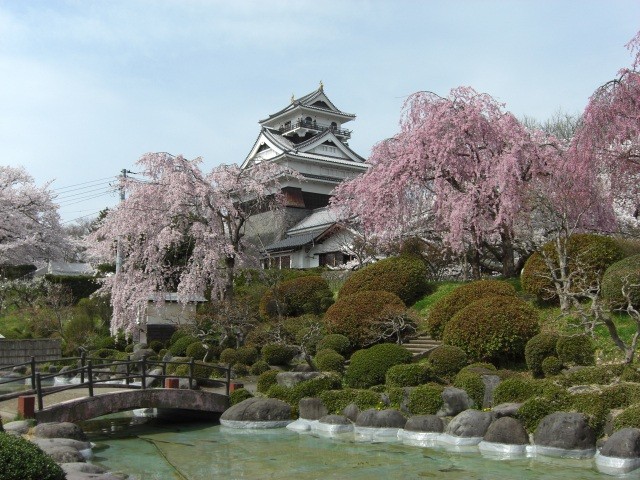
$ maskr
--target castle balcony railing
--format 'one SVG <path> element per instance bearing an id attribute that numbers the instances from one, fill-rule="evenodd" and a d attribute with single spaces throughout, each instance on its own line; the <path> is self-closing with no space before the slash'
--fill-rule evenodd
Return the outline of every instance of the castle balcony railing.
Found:
<path id="1" fill-rule="evenodd" d="M 292 124 L 287 123 L 282 127 L 280 127 L 279 131 L 282 135 L 302 129 L 312 130 L 318 132 L 322 132 L 328 130 L 332 131 L 337 136 L 348 140 L 351 136 L 351 131 L 346 129 L 341 129 L 335 126 L 318 124 L 317 122 L 305 120 L 301 120 Z"/>

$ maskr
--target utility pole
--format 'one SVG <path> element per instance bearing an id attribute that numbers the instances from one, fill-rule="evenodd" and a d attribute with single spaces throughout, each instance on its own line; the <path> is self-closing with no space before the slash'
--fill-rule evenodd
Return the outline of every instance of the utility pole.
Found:
<path id="1" fill-rule="evenodd" d="M 124 202 L 125 198 L 125 184 L 128 173 L 134 173 L 125 168 L 121 170 L 120 200 L 120 202 Z M 122 265 L 122 254 L 121 241 L 119 236 L 117 240 L 116 259 L 116 274 L 120 273 Z"/>

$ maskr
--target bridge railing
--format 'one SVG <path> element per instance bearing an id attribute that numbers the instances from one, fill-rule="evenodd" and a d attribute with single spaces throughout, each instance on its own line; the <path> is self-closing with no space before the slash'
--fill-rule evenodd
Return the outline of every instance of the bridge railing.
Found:
<path id="1" fill-rule="evenodd" d="M 217 385 L 224 384 L 226 396 L 230 394 L 231 374 L 230 366 L 224 366 L 202 362 L 197 362 L 192 358 L 188 361 L 149 360 L 145 358 L 138 360 L 128 360 L 93 358 L 83 355 L 79 357 L 68 357 L 55 361 L 62 363 L 74 362 L 80 366 L 63 372 L 51 373 L 37 372 L 38 365 L 51 363 L 51 361 L 37 361 L 32 357 L 31 361 L 3 368 L 10 369 L 22 366 L 30 367 L 30 374 L 13 378 L 3 383 L 25 381 L 29 379 L 32 387 L 31 391 L 23 391 L 16 394 L 2 396 L 0 400 L 16 396 L 35 393 L 37 397 L 38 410 L 43 410 L 43 398 L 49 394 L 79 388 L 88 388 L 89 396 L 94 396 L 94 387 L 103 386 L 146 389 L 152 388 L 150 379 L 160 380 L 161 386 L 167 378 L 187 379 L 190 390 L 197 386 L 197 381 L 206 378 L 198 374 L 198 370 L 202 368 L 221 374 L 213 380 Z M 55 379 L 61 377 L 79 377 L 79 381 L 72 383 L 50 387 L 43 387 L 43 381 L 52 380 L 55 384 Z M 187 365 L 187 374 L 181 375 L 174 373 L 168 373 L 168 366 L 180 366 Z M 161 373 L 152 373 L 148 370 L 154 367 L 161 368 Z M 97 378 L 102 374 L 107 374 L 105 378 Z"/>

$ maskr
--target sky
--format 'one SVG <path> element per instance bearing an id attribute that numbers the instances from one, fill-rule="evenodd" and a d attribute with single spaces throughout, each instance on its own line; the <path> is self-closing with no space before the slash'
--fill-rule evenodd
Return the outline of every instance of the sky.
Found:
<path id="1" fill-rule="evenodd" d="M 594 90 L 632 62 L 625 45 L 640 28 L 640 0 L 469 1 L 371 0 L 307 1 L 255 0 L 0 0 L 0 142 L 5 164 L 24 167 L 40 186 L 49 181 L 67 225 L 82 217 L 89 218 L 119 201 L 112 185 L 123 168 L 136 172 L 136 160 L 147 151 L 165 151 L 190 158 L 202 157 L 205 171 L 222 163 L 242 163 L 259 133 L 258 121 L 288 105 L 292 94 L 298 98 L 316 89 L 322 80 L 326 94 L 337 107 L 358 117 L 344 127 L 353 130 L 350 147 L 366 158 L 375 143 L 396 133 L 403 102 L 413 91 L 428 90 L 444 96 L 453 88 L 465 85 L 494 96 L 513 114 L 545 120 L 559 110 L 580 114 Z"/>

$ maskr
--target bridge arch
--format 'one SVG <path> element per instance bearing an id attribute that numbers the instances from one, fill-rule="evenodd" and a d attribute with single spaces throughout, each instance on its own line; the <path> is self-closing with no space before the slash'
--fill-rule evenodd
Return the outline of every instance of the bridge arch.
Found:
<path id="1" fill-rule="evenodd" d="M 71 400 L 47 407 L 35 413 L 37 423 L 50 422 L 77 422 L 112 413 L 134 409 L 145 408 L 175 409 L 197 411 L 210 414 L 215 413 L 221 413 L 229 407 L 229 396 L 211 392 L 181 389 L 140 389 L 113 392 Z"/>

